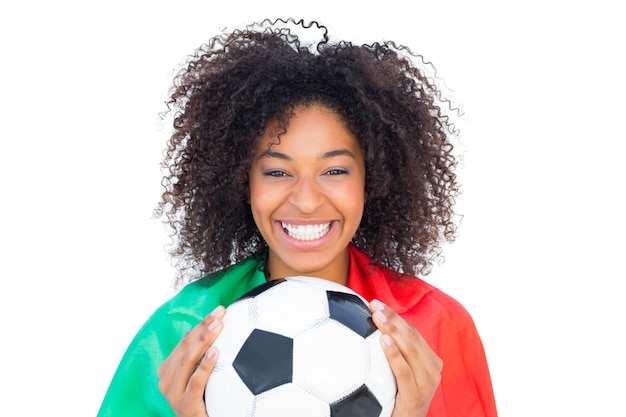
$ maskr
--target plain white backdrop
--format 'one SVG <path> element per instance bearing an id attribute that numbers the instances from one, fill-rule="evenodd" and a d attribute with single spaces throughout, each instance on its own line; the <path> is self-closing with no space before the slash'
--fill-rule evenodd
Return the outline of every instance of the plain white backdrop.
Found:
<path id="1" fill-rule="evenodd" d="M 160 161 L 170 127 L 159 119 L 173 74 L 184 57 L 223 28 L 231 29 L 269 16 L 317 19 L 328 26 L 332 37 L 363 43 L 389 39 L 408 45 L 431 61 L 466 112 L 460 123 L 464 162 L 459 171 L 464 193 L 458 208 L 464 217 L 456 244 L 445 248 L 446 261 L 425 278 L 462 302 L 474 317 L 485 344 L 501 416 L 626 416 L 623 394 L 626 389 L 624 273 L 624 150 L 624 119 L 626 32 L 624 9 L 618 1 L 325 1 L 118 1 L 7 2 L 0 6 L 0 262 L 0 416 L 94 416 L 128 342 L 151 312 L 172 295 L 173 271 L 164 247 L 168 239 L 160 223 L 150 217 L 160 195 Z"/>

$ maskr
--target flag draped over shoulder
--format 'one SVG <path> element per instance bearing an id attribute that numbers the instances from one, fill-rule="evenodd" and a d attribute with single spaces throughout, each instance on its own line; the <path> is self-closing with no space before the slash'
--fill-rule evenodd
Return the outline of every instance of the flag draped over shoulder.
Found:
<path id="1" fill-rule="evenodd" d="M 456 300 L 420 279 L 412 277 L 401 279 L 396 279 L 397 274 L 387 269 L 371 266 L 371 258 L 352 245 L 350 251 L 351 259 L 348 286 L 368 300 L 376 298 L 382 301 L 416 328 L 443 362 L 441 383 L 434 396 L 429 409 L 428 417 L 496 417 L 497 414 L 491 380 L 483 345 L 471 316 Z"/>
<path id="2" fill-rule="evenodd" d="M 139 417 L 176 416 L 158 388 L 157 369 L 181 340 L 183 336 L 195 326 L 210 312 L 219 305 L 227 306 L 248 291 L 266 281 L 264 274 L 259 268 L 259 261 L 251 257 L 239 264 L 210 278 L 202 279 L 187 285 L 176 295 L 157 309 L 137 333 L 127 349 L 112 380 L 97 417 Z"/>
<path id="3" fill-rule="evenodd" d="M 350 271 L 347 285 L 368 300 L 376 298 L 387 304 L 418 330 L 444 363 L 441 383 L 431 403 L 428 417 L 496 417 L 496 411 L 489 373 L 482 344 L 471 317 L 459 303 L 439 290 L 417 278 L 395 279 L 392 272 L 380 267 L 373 267 L 371 258 L 354 246 L 350 244 Z M 98 417 L 175 416 L 158 387 L 157 369 L 184 336 L 218 305 L 228 306 L 239 297 L 266 281 L 259 259 L 252 257 L 216 275 L 190 283 L 155 311 L 135 336 L 123 357 L 113 378 L 99 411 Z"/>

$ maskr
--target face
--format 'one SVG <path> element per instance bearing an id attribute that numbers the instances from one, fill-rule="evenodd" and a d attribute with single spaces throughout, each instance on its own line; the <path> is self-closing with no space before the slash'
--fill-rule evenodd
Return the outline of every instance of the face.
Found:
<path id="1" fill-rule="evenodd" d="M 365 163 L 358 141 L 338 115 L 325 107 L 313 106 L 297 109 L 279 143 L 271 133 L 275 126 L 270 123 L 254 151 L 255 155 L 249 172 L 249 189 L 251 209 L 256 225 L 269 247 L 267 265 L 272 279 L 300 275 L 319 277 L 346 284 L 349 265 L 348 245 L 357 229 L 362 217 L 365 199 Z"/>

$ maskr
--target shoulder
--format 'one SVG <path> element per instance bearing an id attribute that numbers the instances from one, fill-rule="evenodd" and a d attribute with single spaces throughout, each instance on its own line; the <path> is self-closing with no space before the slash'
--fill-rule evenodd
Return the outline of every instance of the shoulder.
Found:
<path id="1" fill-rule="evenodd" d="M 473 325 L 473 319 L 463 305 L 450 295 L 431 284 L 418 277 L 405 277 L 389 282 L 391 292 L 399 299 L 403 300 L 406 315 L 419 317 L 423 320 L 434 321 L 442 321 L 454 323 L 461 327 L 469 325 Z"/>
<path id="2" fill-rule="evenodd" d="M 461 344 L 472 343 L 480 344 L 477 330 L 473 318 L 464 306 L 453 297 L 433 285 L 418 277 L 400 275 L 384 267 L 376 266 L 376 272 L 368 277 L 377 297 L 387 304 L 403 318 L 417 329 L 429 342 L 434 347 L 442 343 L 450 344 L 455 339 Z"/>
<path id="3" fill-rule="evenodd" d="M 348 286 L 369 300 L 376 298 L 387 304 L 391 308 L 416 327 L 432 327 L 438 324 L 449 326 L 454 325 L 460 327 L 473 327 L 473 321 L 466 309 L 454 298 L 420 278 L 401 274 L 373 261 L 369 256 L 352 244 L 350 248 L 351 260 Z"/>
<path id="4" fill-rule="evenodd" d="M 157 317 L 168 316 L 174 319 L 186 319 L 196 322 L 200 320 L 213 309 L 219 305 L 228 306 L 246 292 L 265 281 L 265 278 L 261 269 L 259 260 L 256 256 L 252 256 L 239 263 L 208 276 L 192 282 L 183 287 L 178 293 L 158 308 L 153 315 Z"/>

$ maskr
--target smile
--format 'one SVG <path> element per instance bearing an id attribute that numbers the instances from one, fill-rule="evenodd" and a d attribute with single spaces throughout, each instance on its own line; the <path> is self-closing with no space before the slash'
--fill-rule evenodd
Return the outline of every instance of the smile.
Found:
<path id="1" fill-rule="evenodd" d="M 312 240 L 319 239 L 326 235 L 329 231 L 332 223 L 328 223 L 315 225 L 294 225 L 282 222 L 281 223 L 282 227 L 285 232 L 292 238 L 297 240 L 306 241 Z"/>

